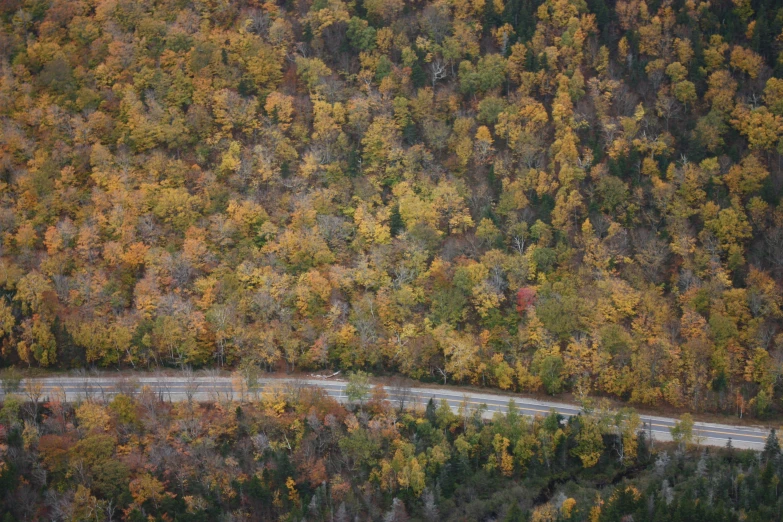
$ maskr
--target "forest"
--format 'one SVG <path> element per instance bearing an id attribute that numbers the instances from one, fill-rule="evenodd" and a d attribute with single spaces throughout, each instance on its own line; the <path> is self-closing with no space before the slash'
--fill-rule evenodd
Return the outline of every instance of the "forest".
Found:
<path id="1" fill-rule="evenodd" d="M 645 406 L 765 417 L 781 410 L 783 358 L 783 161 L 783 8 L 773 0 L 194 0 L 1 0 L 0 19 L 0 366 L 55 369 L 246 368 L 267 371 L 359 370 L 447 384 L 468 384 L 531 393 L 597 395 Z"/>
<path id="2" fill-rule="evenodd" d="M 67 404 L 57 393 L 43 403 L 7 389 L 0 415 L 0 519 L 4 522 L 35 520 L 79 522 L 127 521 L 132 522 L 286 521 L 333 522 L 488 521 L 507 522 L 767 522 L 783 520 L 783 454 L 774 430 L 762 451 L 701 448 L 686 414 L 673 432 L 675 443 L 655 442 L 639 429 L 639 416 L 628 409 L 612 414 L 597 406 L 567 420 L 556 414 L 531 419 L 518 414 L 511 403 L 508 415 L 496 414 L 490 423 L 481 419 L 482 410 L 464 407 L 455 412 L 445 403 L 404 410 L 386 398 L 382 386 L 368 391 L 344 406 L 317 389 L 293 386 L 267 387 L 255 400 L 235 401 L 219 398 L 211 402 L 164 402 L 147 387 L 119 389 L 107 403 L 89 399 Z"/>

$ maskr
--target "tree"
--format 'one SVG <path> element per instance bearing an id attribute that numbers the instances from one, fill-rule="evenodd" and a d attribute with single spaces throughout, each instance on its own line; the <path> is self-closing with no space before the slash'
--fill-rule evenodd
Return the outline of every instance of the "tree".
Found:
<path id="1" fill-rule="evenodd" d="M 764 91 L 764 102 L 772 113 L 776 115 L 783 115 L 783 80 L 771 76 L 767 82 Z"/>
<path id="2" fill-rule="evenodd" d="M 737 104 L 732 114 L 731 124 L 747 137 L 750 148 L 756 150 L 767 150 L 772 148 L 777 144 L 783 125 L 783 117 L 773 114 L 765 107 L 755 108 L 751 109 L 742 104 Z"/>
<path id="3" fill-rule="evenodd" d="M 762 454 L 762 459 L 766 462 L 773 461 L 780 456 L 781 452 L 780 442 L 775 429 L 772 429 L 767 437 Z"/>
<path id="4" fill-rule="evenodd" d="M 744 72 L 752 79 L 756 78 L 763 63 L 763 58 L 751 50 L 741 46 L 736 45 L 731 49 L 730 60 L 731 66 Z"/>
<path id="5" fill-rule="evenodd" d="M 21 360 L 29 364 L 34 361 L 45 367 L 55 364 L 57 355 L 57 347 L 56 340 L 51 331 L 49 324 L 36 313 L 32 318 L 27 320 L 23 325 L 23 331 L 22 338 L 17 345 L 17 352 Z"/>
<path id="6" fill-rule="evenodd" d="M 444 381 L 446 380 L 446 374 L 459 381 L 479 375 L 483 372 L 485 365 L 479 361 L 479 345 L 472 337 L 455 331 L 449 326 L 444 324 L 435 329 L 433 333 L 441 346 L 445 358 Z"/>
<path id="7" fill-rule="evenodd" d="M 370 375 L 367 373 L 360 370 L 359 371 L 353 372 L 349 376 L 349 380 L 345 388 L 345 393 L 348 400 L 353 403 L 358 402 L 361 408 L 369 395 L 371 387 L 369 379 Z"/>
<path id="8" fill-rule="evenodd" d="M 694 422 L 692 416 L 688 413 L 681 415 L 680 420 L 675 422 L 674 426 L 670 427 L 670 431 L 673 441 L 677 443 L 682 452 L 688 444 L 689 445 L 693 442 L 694 436 L 693 429 L 694 431 Z"/>
<path id="9" fill-rule="evenodd" d="M 148 473 L 144 473 L 130 482 L 129 487 L 133 499 L 136 506 L 142 507 L 148 500 L 157 511 L 162 501 L 168 496 L 173 496 L 172 494 L 165 491 L 164 484 L 160 482 L 157 478 Z"/>
<path id="10" fill-rule="evenodd" d="M 291 126 L 294 110 L 292 97 L 276 92 L 272 92 L 267 96 L 264 109 L 271 120 L 275 123 L 284 131 L 288 130 Z"/>
<path id="11" fill-rule="evenodd" d="M 752 193 L 758 191 L 769 174 L 764 165 L 756 155 L 749 155 L 742 160 L 741 164 L 732 166 L 726 176 L 724 177 L 724 181 L 732 193 L 737 195 L 744 196 Z"/>
<path id="12" fill-rule="evenodd" d="M 579 415 L 579 430 L 575 437 L 576 441 L 576 445 L 571 451 L 572 455 L 576 456 L 581 460 L 583 467 L 588 468 L 596 465 L 604 449 L 604 446 L 599 424 L 591 415 Z"/>
<path id="13" fill-rule="evenodd" d="M 729 115 L 734 106 L 734 99 L 737 88 L 737 83 L 728 71 L 721 70 L 713 73 L 709 76 L 708 81 L 709 88 L 705 96 L 705 100 L 711 102 L 713 110 L 723 115 Z"/>
<path id="14" fill-rule="evenodd" d="M 481 57 L 475 67 L 470 61 L 461 61 L 459 68 L 460 89 L 465 93 L 484 93 L 492 90 L 500 86 L 505 78 L 506 61 L 501 55 L 494 54 Z"/>
<path id="15" fill-rule="evenodd" d="M 110 426 L 111 418 L 105 408 L 99 404 L 94 402 L 85 402 L 76 409 L 76 417 L 81 427 L 87 431 L 100 431 L 98 432 L 108 431 Z"/>
<path id="16" fill-rule="evenodd" d="M 636 458 L 638 446 L 638 434 L 642 423 L 638 414 L 631 409 L 623 408 L 614 415 L 614 428 L 617 432 L 618 440 L 616 447 L 619 460 L 623 464 Z"/>
<path id="17" fill-rule="evenodd" d="M 562 357 L 558 355 L 549 355 L 542 360 L 539 367 L 538 372 L 547 393 L 554 395 L 562 391 L 564 379 L 563 380 L 564 363 Z"/>
<path id="18" fill-rule="evenodd" d="M 476 158 L 478 163 L 485 163 L 489 158 L 493 150 L 494 150 L 492 146 L 493 142 L 489 129 L 485 126 L 480 126 L 476 132 L 474 150 Z"/>
<path id="19" fill-rule="evenodd" d="M 410 379 L 401 376 L 397 376 L 392 379 L 390 386 L 390 395 L 392 399 L 398 403 L 399 408 L 399 412 L 404 412 L 406 405 L 412 398 L 412 383 Z M 431 405 L 428 403 L 427 408 Z"/>
<path id="20" fill-rule="evenodd" d="M 44 309 L 46 295 L 52 291 L 51 285 L 48 279 L 41 274 L 36 272 L 32 272 L 22 277 L 18 282 L 16 286 L 17 290 L 15 298 L 21 302 L 23 312 L 30 312 L 40 314 Z"/>
<path id="21" fill-rule="evenodd" d="M 516 298 L 516 307 L 517 311 L 520 315 L 524 315 L 524 314 L 529 308 L 535 304 L 536 289 L 532 287 L 522 287 L 517 291 Z"/>
<path id="22" fill-rule="evenodd" d="M 365 7 L 369 18 L 376 23 L 389 22 L 395 19 L 398 14 L 403 10 L 404 4 L 401 0 L 396 0 L 389 2 L 383 2 L 376 0 L 371 0 L 366 3 Z"/>

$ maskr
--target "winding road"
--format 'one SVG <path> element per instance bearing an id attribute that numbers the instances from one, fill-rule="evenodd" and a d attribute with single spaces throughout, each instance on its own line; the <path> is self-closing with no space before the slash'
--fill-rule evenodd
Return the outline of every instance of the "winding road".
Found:
<path id="1" fill-rule="evenodd" d="M 117 376 L 108 374 L 39 378 L 22 381 L 18 393 L 32 400 L 42 401 L 55 398 L 71 401 L 90 399 L 108 400 L 117 393 L 134 394 L 147 387 L 162 400 L 169 401 L 197 400 L 202 401 L 228 400 L 251 398 L 271 386 L 298 387 L 321 387 L 329 395 L 340 401 L 346 401 L 346 380 L 260 378 L 252 390 L 248 390 L 246 383 L 239 379 L 216 375 L 200 375 L 184 373 L 137 377 Z M 431 397 L 438 404 L 444 399 L 454 411 L 465 405 L 471 408 L 484 408 L 483 415 L 489 419 L 496 413 L 506 413 L 510 400 L 514 401 L 519 413 L 530 416 L 544 416 L 554 410 L 567 418 L 580 412 L 579 406 L 533 399 L 517 395 L 480 393 L 450 389 L 446 387 L 418 387 L 386 386 L 387 400 L 404 408 L 424 407 Z M 725 446 L 730 438 L 734 447 L 761 450 L 769 433 L 767 428 L 695 422 L 694 434 L 702 445 Z M 677 419 L 641 415 L 645 431 L 656 441 L 671 441 L 670 429 Z"/>

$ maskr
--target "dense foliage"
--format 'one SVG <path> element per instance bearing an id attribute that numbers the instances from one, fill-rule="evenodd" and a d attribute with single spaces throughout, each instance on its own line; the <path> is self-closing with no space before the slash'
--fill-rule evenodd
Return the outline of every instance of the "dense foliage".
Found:
<path id="1" fill-rule="evenodd" d="M 683 418 L 678 446 L 651 446 L 632 411 L 612 415 L 593 409 L 567 421 L 555 414 L 530 420 L 512 408 L 507 415 L 496 414 L 491 422 L 482 421 L 481 409 L 453 411 L 444 403 L 407 411 L 386 400 L 380 387 L 347 409 L 319 391 L 294 386 L 265 388 L 259 397 L 238 402 L 219 396 L 211 403 L 166 403 L 149 390 L 126 386 L 108 402 L 89 400 L 69 405 L 56 398 L 41 405 L 29 389 L 26 398 L 9 394 L 0 410 L 0 512 L 3 522 L 22 520 L 90 521 L 203 521 L 276 520 L 346 522 L 365 519 L 388 522 L 452 520 L 557 521 L 764 521 L 781 520 L 783 460 L 774 432 L 763 452 L 726 450 L 713 453 L 696 447 Z"/>
<path id="2" fill-rule="evenodd" d="M 102 366 L 231 365 L 272 369 L 358 368 L 525 391 L 594 391 L 639 403 L 765 414 L 779 405 L 783 352 L 781 278 L 783 274 L 783 150 L 782 9 L 773 0 L 617 0 L 443 0 L 407 2 L 400 0 L 261 2 L 257 0 L 6 0 L 0 3 L 0 331 L 4 364 L 62 367 Z"/>

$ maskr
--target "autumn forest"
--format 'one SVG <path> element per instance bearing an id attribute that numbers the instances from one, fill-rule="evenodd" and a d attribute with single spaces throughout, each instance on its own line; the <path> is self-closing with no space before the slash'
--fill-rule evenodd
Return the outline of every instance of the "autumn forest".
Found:
<path id="1" fill-rule="evenodd" d="M 767 0 L 0 0 L 0 382 L 0 516 L 3 522 L 27 520 L 102 521 L 367 520 L 606 521 L 766 521 L 783 519 L 783 455 L 774 431 L 762 452 L 702 448 L 686 412 L 664 447 L 644 435 L 639 415 L 629 408 L 608 409 L 603 398 L 639 408 L 777 419 L 783 406 L 783 6 Z M 406 410 L 366 383 L 360 399 L 340 404 L 316 389 L 269 387 L 255 401 L 165 402 L 143 387 L 120 390 L 105 402 L 34 396 L 19 385 L 20 371 L 217 369 L 255 374 L 353 373 L 583 399 L 583 415 L 525 418 L 513 407 L 489 421 L 480 409 L 433 403 Z"/>
<path id="2" fill-rule="evenodd" d="M 642 405 L 766 415 L 780 409 L 783 336 L 781 309 L 783 273 L 783 79 L 783 12 L 773 0 L 658 1 L 628 0 L 434 0 L 328 0 L 275 2 L 211 0 L 4 0 L 0 5 L 0 328 L 3 365 L 54 368 L 226 367 L 273 371 L 354 370 L 525 392 L 598 394 Z"/>

